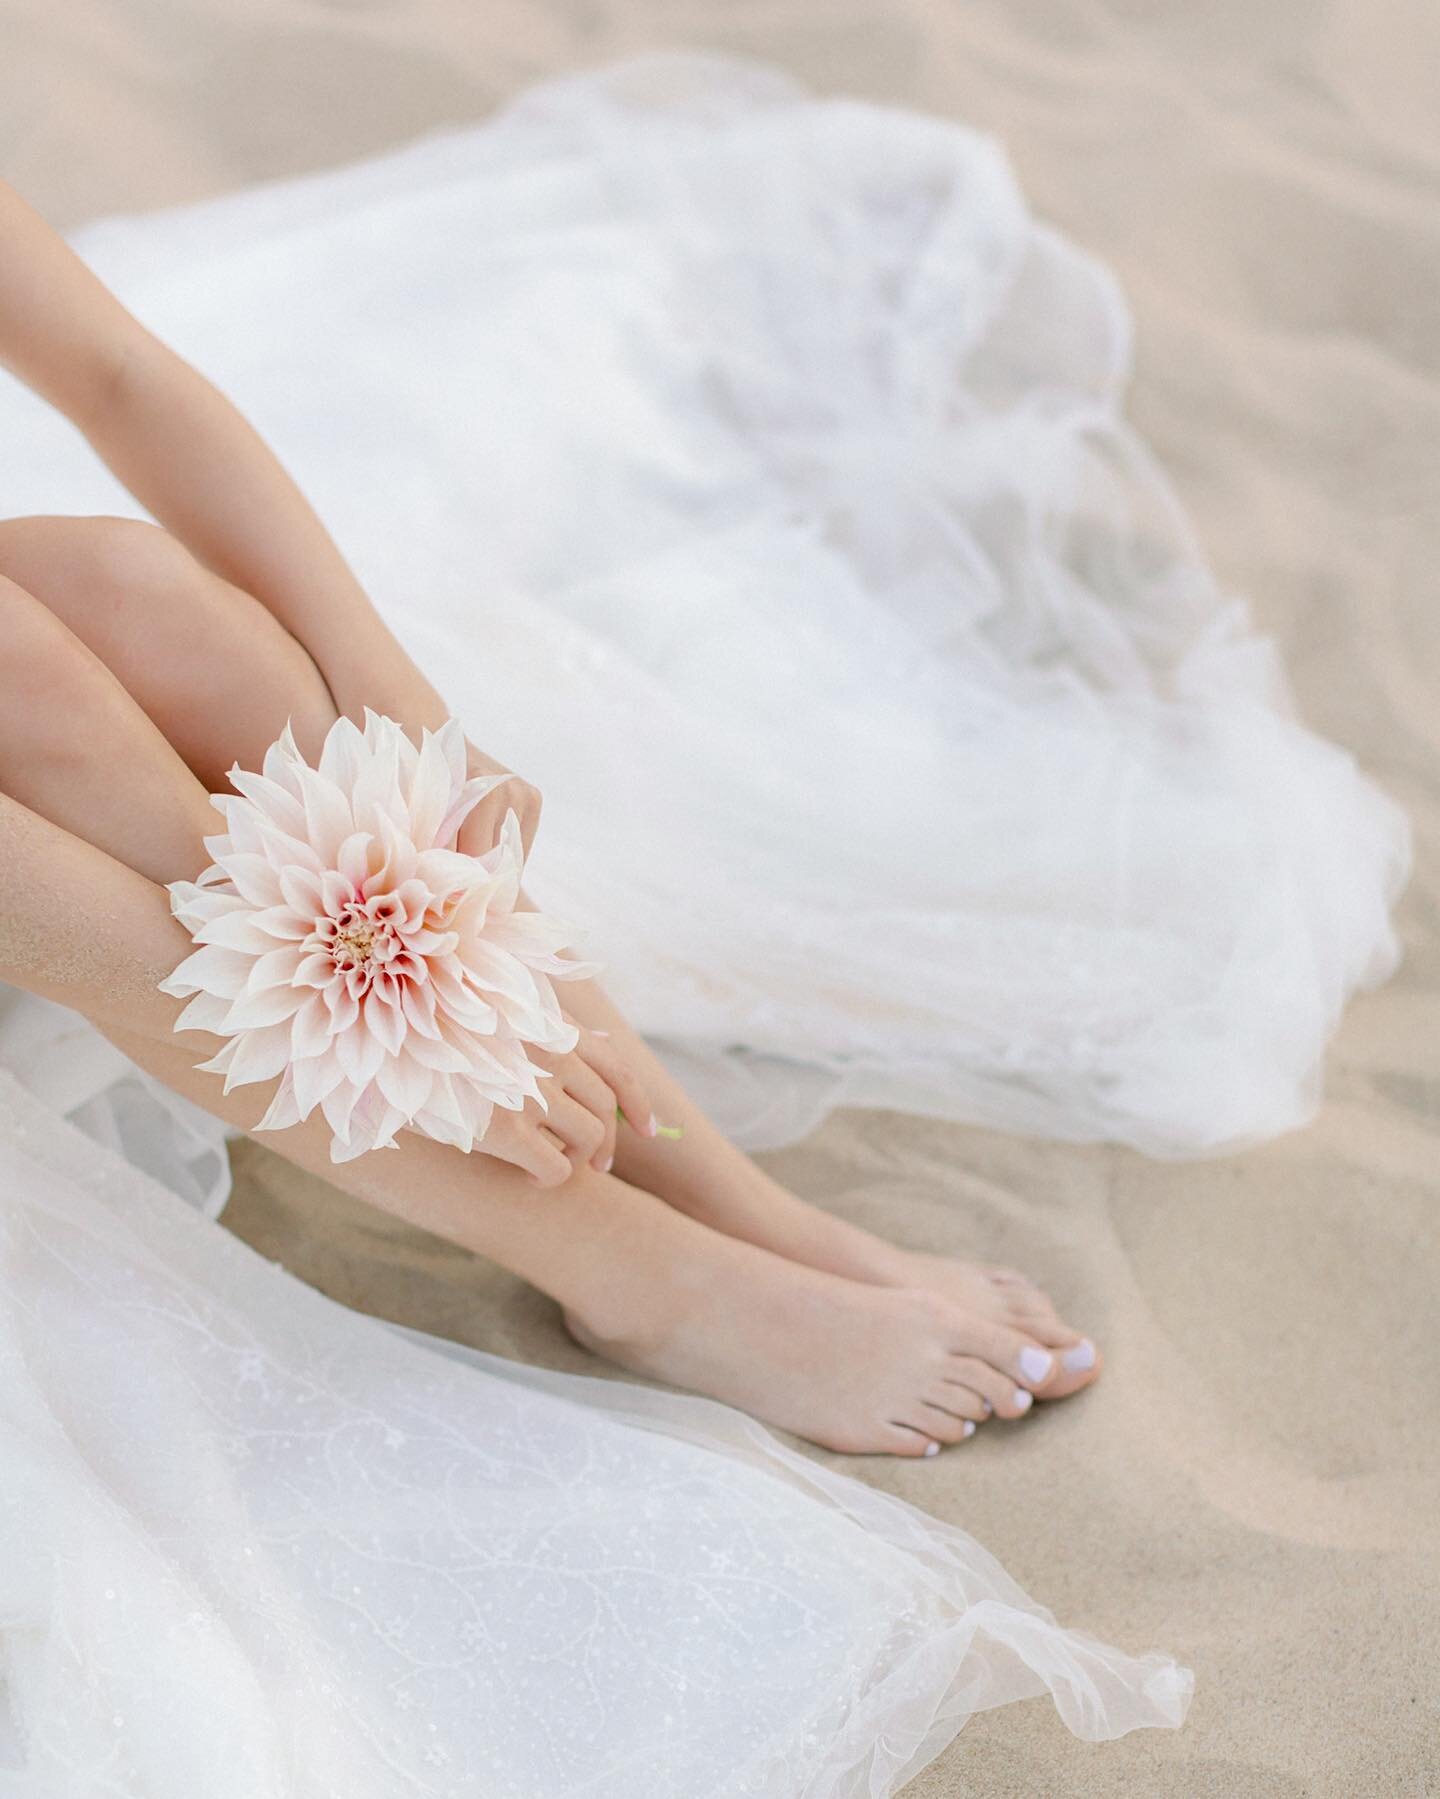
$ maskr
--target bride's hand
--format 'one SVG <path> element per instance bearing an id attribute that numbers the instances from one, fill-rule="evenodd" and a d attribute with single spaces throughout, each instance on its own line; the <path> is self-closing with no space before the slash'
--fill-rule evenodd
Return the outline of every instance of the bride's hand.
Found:
<path id="1" fill-rule="evenodd" d="M 352 660 L 338 670 L 332 663 L 321 667 L 336 706 L 360 724 L 367 706 L 398 721 L 418 746 L 423 729 L 439 730 L 451 714 L 444 700 L 391 638 L 388 649 L 351 650 Z M 480 751 L 467 739 L 468 772 L 471 776 L 492 775 L 508 776 L 476 805 L 461 826 L 457 846 L 462 853 L 482 855 L 497 843 L 507 810 L 515 810 L 527 861 L 540 820 L 542 802 L 539 791 L 504 765 Z"/>
<path id="2" fill-rule="evenodd" d="M 513 810 L 517 817 L 525 855 L 528 859 L 540 819 L 542 800 L 539 790 L 495 760 L 485 755 L 467 741 L 468 771 L 471 777 L 496 774 L 508 776 L 475 806 L 462 824 L 458 836 L 457 848 L 463 853 L 480 856 L 493 847 L 498 840 L 507 811 Z"/>
<path id="3" fill-rule="evenodd" d="M 548 1112 L 529 1101 L 521 1112 L 496 1109 L 479 1151 L 527 1170 L 541 1186 L 552 1187 L 563 1183 L 582 1160 L 600 1172 L 608 1172 L 614 1158 L 619 1106 L 628 1125 L 644 1137 L 656 1134 L 653 1110 L 642 1085 L 610 1043 L 607 1034 L 577 1026 L 581 1034 L 575 1050 L 562 1055 L 530 1049 L 530 1060 L 552 1076 L 543 1083 Z"/>

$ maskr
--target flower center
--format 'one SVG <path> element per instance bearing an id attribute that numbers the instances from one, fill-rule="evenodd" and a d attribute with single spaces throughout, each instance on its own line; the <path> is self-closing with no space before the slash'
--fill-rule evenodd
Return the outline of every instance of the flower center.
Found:
<path id="1" fill-rule="evenodd" d="M 368 962 L 372 954 L 375 937 L 374 927 L 367 920 L 358 920 L 335 933 L 334 950 L 336 957 L 347 956 L 356 963 Z"/>

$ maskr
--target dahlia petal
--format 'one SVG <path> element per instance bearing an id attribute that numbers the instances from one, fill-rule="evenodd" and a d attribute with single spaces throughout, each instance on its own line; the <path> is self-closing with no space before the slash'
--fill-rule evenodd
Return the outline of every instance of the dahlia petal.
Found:
<path id="1" fill-rule="evenodd" d="M 398 726 L 392 725 L 389 731 L 377 733 L 370 756 L 361 768 L 352 790 L 353 815 L 356 827 L 380 831 L 380 820 L 385 819 L 402 830 L 408 822 L 408 814 L 399 785 L 400 743 L 409 743 Z M 367 742 L 370 735 L 367 725 Z"/>
<path id="2" fill-rule="evenodd" d="M 313 992 L 289 1022 L 292 1050 L 297 1061 L 326 1055 L 331 1048 L 336 1035 L 332 1014 L 322 994 Z"/>
<path id="3" fill-rule="evenodd" d="M 325 914 L 322 882 L 319 874 L 307 869 L 293 866 L 280 870 L 279 885 L 285 904 L 296 917 L 312 921 Z"/>
<path id="4" fill-rule="evenodd" d="M 454 931 L 437 931 L 423 927 L 413 932 L 405 934 L 406 947 L 418 956 L 429 959 L 450 956 L 460 945 L 460 936 Z"/>
<path id="5" fill-rule="evenodd" d="M 435 995 L 427 980 L 424 984 L 411 980 L 406 982 L 401 991 L 401 1002 L 406 1021 L 410 1028 L 424 1037 L 438 1038 L 440 1034 L 435 1021 Z"/>
<path id="6" fill-rule="evenodd" d="M 185 958 L 160 985 L 160 990 L 175 997 L 185 997 L 192 992 L 202 989 L 229 998 L 241 991 L 252 962 L 251 958 L 237 951 L 218 946 L 206 945 Z"/>
<path id="7" fill-rule="evenodd" d="M 172 913 L 193 932 L 200 926 L 231 912 L 250 910 L 248 903 L 238 894 L 215 890 L 198 882 L 173 882 L 168 889 Z"/>
<path id="8" fill-rule="evenodd" d="M 433 1078 L 431 1091 L 426 1108 L 427 1113 L 434 1118 L 448 1122 L 452 1128 L 462 1133 L 468 1132 L 468 1116 L 466 1108 L 460 1097 L 453 1079 L 443 1074 Z"/>
<path id="9" fill-rule="evenodd" d="M 223 865 L 224 871 L 241 897 L 254 906 L 267 908 L 279 905 L 284 898 L 280 877 L 273 866 L 260 854 L 233 852 L 224 857 Z"/>
<path id="10" fill-rule="evenodd" d="M 270 1104 L 261 1120 L 252 1128 L 256 1131 L 286 1129 L 302 1121 L 294 1100 L 293 1070 L 287 1069 Z"/>
<path id="11" fill-rule="evenodd" d="M 406 1032 L 405 1021 L 401 1007 L 392 999 L 386 999 L 377 987 L 373 986 L 363 1005 L 364 1022 L 368 1030 L 390 1055 L 398 1053 L 405 1039 Z"/>
<path id="12" fill-rule="evenodd" d="M 452 787 L 459 787 L 467 779 L 469 765 L 468 750 L 463 729 L 458 719 L 452 718 L 446 720 L 434 734 L 444 753 Z"/>
<path id="13" fill-rule="evenodd" d="M 466 1054 L 441 1038 L 431 1038 L 414 1035 L 407 1039 L 407 1052 L 424 1066 L 440 1073 L 464 1072 L 471 1066 Z"/>
<path id="14" fill-rule="evenodd" d="M 431 900 L 430 890 L 421 880 L 410 878 L 400 883 L 395 889 L 394 896 L 402 908 L 402 913 L 397 922 L 397 927 L 403 932 L 418 929 L 424 919 Z"/>
<path id="15" fill-rule="evenodd" d="M 252 821 L 258 850 L 277 870 L 292 867 L 305 869 L 312 873 L 322 872 L 326 861 L 308 839 L 291 836 L 267 820 L 258 817 Z"/>
<path id="16" fill-rule="evenodd" d="M 239 1040 L 231 1037 L 205 1062 L 195 1064 L 199 1071 L 227 1074 L 237 1054 Z"/>
<path id="17" fill-rule="evenodd" d="M 377 1073 L 376 1082 L 381 1092 L 390 1103 L 399 1108 L 408 1120 L 425 1108 L 437 1076 L 406 1052 L 385 1059 Z"/>
<path id="18" fill-rule="evenodd" d="M 333 983 L 324 991 L 323 998 L 330 1014 L 332 1035 L 350 1031 L 360 1018 L 360 1003 L 344 986 Z"/>
<path id="19" fill-rule="evenodd" d="M 408 837 L 383 808 L 373 812 L 373 828 L 379 848 L 377 857 L 362 886 L 362 891 L 367 899 L 381 892 L 390 892 L 414 877 L 416 861 L 415 847 Z"/>
<path id="20" fill-rule="evenodd" d="M 354 902 L 357 897 L 356 888 L 341 874 L 332 870 L 324 873 L 320 879 L 323 912 L 329 917 L 338 917 L 345 908 Z"/>
<path id="21" fill-rule="evenodd" d="M 515 777 L 507 774 L 478 776 L 465 781 L 456 794 L 434 833 L 432 841 L 438 846 L 453 847 L 463 823 L 479 802 L 496 788 Z"/>
<path id="22" fill-rule="evenodd" d="M 287 944 L 279 947 L 269 947 L 255 959 L 246 984 L 246 993 L 254 994 L 278 986 L 292 986 L 303 955 L 300 945 Z M 268 945 L 269 939 L 262 939 Z"/>
<path id="23" fill-rule="evenodd" d="M 473 1149 L 475 1141 L 484 1132 L 476 1132 L 467 1124 L 450 1120 L 431 1110 L 427 1109 L 413 1117 L 411 1126 L 433 1140 L 455 1147 L 468 1154 Z"/>
<path id="24" fill-rule="evenodd" d="M 290 1033 L 287 1025 L 281 1024 L 261 1030 L 248 1032 L 234 1040 L 235 1052 L 226 1077 L 224 1090 L 227 1094 L 235 1087 L 273 1078 L 281 1074 L 290 1063 Z"/>
<path id="25" fill-rule="evenodd" d="M 202 991 L 194 996 L 181 1012 L 173 1027 L 176 1032 L 191 1030 L 203 1031 L 213 1034 L 222 1034 L 224 1021 L 229 1009 L 229 1001 L 221 996 Z"/>
<path id="26" fill-rule="evenodd" d="M 296 1106 L 301 1119 L 308 1118 L 317 1104 L 323 1105 L 343 1086 L 349 1086 L 333 1054 L 328 1054 L 296 1060 L 292 1066 L 293 1089 Z"/>
<path id="27" fill-rule="evenodd" d="M 279 738 L 267 751 L 262 763 L 262 773 L 299 799 L 301 793 L 297 771 L 303 760 L 294 739 L 291 725 L 288 720 Z"/>
<path id="28" fill-rule="evenodd" d="M 297 990 L 288 986 L 269 988 L 254 994 L 242 993 L 232 1004 L 226 1020 L 226 1031 L 236 1032 L 260 1028 L 289 1019 L 308 998 L 308 990 Z"/>
<path id="29" fill-rule="evenodd" d="M 397 1108 L 387 1103 L 384 1108 L 377 1124 L 373 1127 L 372 1146 L 376 1148 L 397 1147 L 394 1134 L 408 1123 L 408 1117 Z"/>
<path id="30" fill-rule="evenodd" d="M 295 986 L 307 986 L 318 989 L 328 988 L 332 983 L 335 971 L 334 962 L 330 955 L 318 950 L 303 954 L 293 977 Z"/>
<path id="31" fill-rule="evenodd" d="M 304 811 L 295 795 L 287 791 L 279 782 L 264 775 L 251 773 L 232 766 L 227 777 L 240 794 L 275 821 L 278 827 L 292 837 L 303 837 L 305 829 Z"/>
<path id="32" fill-rule="evenodd" d="M 310 935 L 313 928 L 313 914 L 298 912 L 287 903 L 254 911 L 251 915 L 253 924 L 272 938 L 301 941 Z"/>
<path id="33" fill-rule="evenodd" d="M 464 954 L 465 977 L 468 983 L 480 985 L 487 991 L 523 1004 L 533 1003 L 537 988 L 534 974 L 513 954 L 487 938 L 467 943 Z"/>
<path id="34" fill-rule="evenodd" d="M 261 956 L 275 948 L 274 941 L 254 924 L 255 913 L 249 908 L 242 905 L 242 909 L 229 911 L 211 919 L 193 932 L 194 941 L 200 944 L 214 944 L 229 948 L 254 956 Z"/>
<path id="35" fill-rule="evenodd" d="M 351 1133 L 353 1115 L 363 1095 L 364 1088 L 347 1080 L 339 1083 L 328 1092 L 321 1101 L 322 1112 L 337 1137 L 348 1138 Z"/>
<path id="36" fill-rule="evenodd" d="M 366 741 L 360 730 L 349 717 L 342 717 L 330 728 L 319 761 L 319 772 L 344 792 L 352 789 L 366 757 Z"/>
<path id="37" fill-rule="evenodd" d="M 371 873 L 371 851 L 374 840 L 369 833 L 358 831 L 353 833 L 341 844 L 336 857 L 336 866 L 340 874 L 358 891 Z"/>
<path id="38" fill-rule="evenodd" d="M 454 783 L 442 735 L 424 729 L 416 767 L 408 791 L 409 830 L 412 841 L 424 849 L 444 840 L 437 834 L 452 801 Z"/>
<path id="39" fill-rule="evenodd" d="M 307 825 L 307 840 L 326 865 L 332 866 L 339 847 L 356 829 L 356 819 L 346 795 L 331 781 L 304 765 L 298 770 Z"/>

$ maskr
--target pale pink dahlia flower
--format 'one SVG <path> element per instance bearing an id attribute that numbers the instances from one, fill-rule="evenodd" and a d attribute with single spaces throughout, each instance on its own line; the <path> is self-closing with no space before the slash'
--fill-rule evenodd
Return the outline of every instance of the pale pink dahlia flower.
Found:
<path id="1" fill-rule="evenodd" d="M 495 1106 L 518 1110 L 530 1097 L 545 1105 L 526 1045 L 565 1053 L 579 1034 L 562 1016 L 551 982 L 597 972 L 594 965 L 559 958 L 574 934 L 553 920 L 515 908 L 524 861 L 518 823 L 510 812 L 496 846 L 480 858 L 456 852 L 457 831 L 472 807 L 504 777 L 467 778 L 465 738 L 453 720 L 415 747 L 396 723 L 367 710 L 364 731 L 343 717 L 330 729 L 316 769 L 304 762 L 288 729 L 265 755 L 262 774 L 229 771 L 239 796 L 212 796 L 228 830 L 204 842 L 215 862 L 196 881 L 171 883 L 172 909 L 199 945 L 160 986 L 165 993 L 190 1000 L 175 1028 L 204 1030 L 229 1039 L 204 1068 L 225 1075 L 225 1090 L 281 1076 L 281 1086 L 257 1129 L 283 1129 L 321 1109 L 333 1133 L 331 1160 L 340 1162 L 393 1142 L 404 1127 L 469 1151 L 484 1138 Z"/>

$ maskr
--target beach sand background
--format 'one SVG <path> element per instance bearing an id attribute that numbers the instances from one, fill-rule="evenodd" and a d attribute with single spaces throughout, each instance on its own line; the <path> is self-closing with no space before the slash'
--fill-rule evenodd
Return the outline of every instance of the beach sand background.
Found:
<path id="1" fill-rule="evenodd" d="M 1115 266 L 1138 316 L 1133 416 L 1169 469 L 1221 575 L 1282 641 L 1306 718 L 1355 752 L 1415 818 L 1420 865 L 1399 917 L 1408 956 L 1398 978 L 1353 1006 L 1333 1047 L 1324 1114 L 1308 1129 L 1252 1153 L 1172 1166 L 1116 1149 L 1058 1147 L 877 1112 L 844 1114 L 768 1164 L 806 1196 L 912 1245 L 1022 1263 L 1107 1347 L 1110 1371 L 1088 1396 L 921 1465 L 851 1459 L 848 1470 L 967 1528 L 1064 1619 L 1131 1648 L 1164 1647 L 1196 1668 L 1198 1695 L 1186 1730 L 1085 1747 L 1040 1703 L 984 1715 L 908 1790 L 918 1798 L 1009 1795 L 1384 1796 L 1440 1793 L 1440 1220 L 1440 886 L 1440 606 L 1440 11 L 1426 0 L 1026 0 L 485 0 L 65 0 L 0 0 L 0 171 L 62 227 L 372 154 L 433 128 L 476 121 L 533 79 L 651 47 L 709 48 L 769 58 L 815 86 L 953 114 L 1003 137 L 1036 209 Z M 547 1302 L 497 1270 L 366 1210 L 252 1145 L 239 1146 L 229 1226 L 343 1302 L 516 1357 L 590 1370 Z"/>

